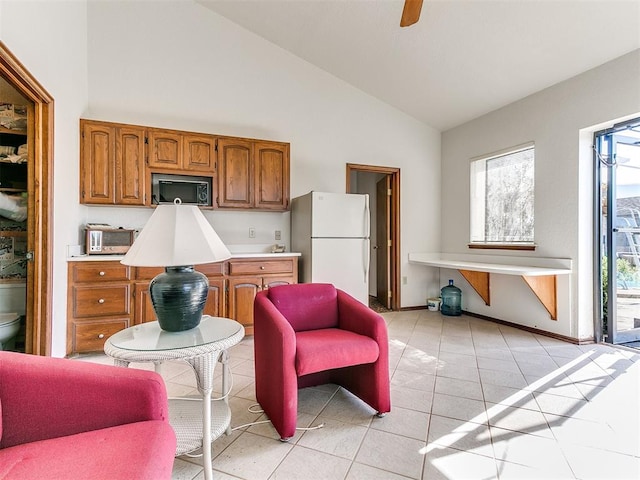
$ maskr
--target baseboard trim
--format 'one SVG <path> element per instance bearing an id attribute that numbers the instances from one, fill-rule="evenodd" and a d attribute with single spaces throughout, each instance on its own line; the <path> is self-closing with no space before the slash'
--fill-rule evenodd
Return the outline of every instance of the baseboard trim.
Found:
<path id="1" fill-rule="evenodd" d="M 577 345 L 583 345 L 596 343 L 594 339 L 578 339 L 551 332 L 546 331 L 532 327 L 526 326 L 492 317 L 463 310 L 463 314 L 473 317 L 489 321 L 518 329 L 563 341 Z M 399 310 L 401 311 L 426 310 L 427 306 L 418 306 L 414 307 L 404 307 Z"/>
<path id="2" fill-rule="evenodd" d="M 503 320 L 498 319 L 491 317 L 466 311 L 462 311 L 466 315 L 490 321 L 522 330 L 529 332 L 575 344 L 577 345 L 594 344 L 595 342 L 594 338 L 588 339 L 578 339 L 555 333 L 546 331 L 532 327 L 526 326 Z"/>

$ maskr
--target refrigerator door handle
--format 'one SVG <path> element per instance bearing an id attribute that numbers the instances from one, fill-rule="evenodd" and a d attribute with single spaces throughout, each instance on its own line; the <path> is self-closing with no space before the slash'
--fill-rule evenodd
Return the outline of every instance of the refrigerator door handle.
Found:
<path id="1" fill-rule="evenodd" d="M 365 202 L 364 221 L 364 229 L 365 227 L 364 236 L 368 238 L 372 237 L 371 236 L 370 229 L 370 212 L 368 198 L 367 196 L 367 201 Z"/>
<path id="2" fill-rule="evenodd" d="M 370 243 L 369 239 L 364 239 L 364 244 L 363 252 L 364 256 L 363 260 L 364 272 L 364 280 L 365 284 L 368 284 L 369 271 L 370 265 L 370 249 L 369 247 Z"/>

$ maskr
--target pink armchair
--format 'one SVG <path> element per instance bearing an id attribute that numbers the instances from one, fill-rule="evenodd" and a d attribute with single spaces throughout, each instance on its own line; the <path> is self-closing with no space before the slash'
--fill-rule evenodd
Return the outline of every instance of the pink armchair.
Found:
<path id="1" fill-rule="evenodd" d="M 175 433 L 168 422 L 168 402 L 165 386 L 161 377 L 154 372 L 94 364 L 85 362 L 0 351 L 0 479 L 7 479 L 144 479 L 154 480 L 171 478 L 176 445 Z"/>
<path id="2" fill-rule="evenodd" d="M 382 317 L 349 295 L 329 284 L 296 284 L 272 287 L 257 294 L 254 304 L 254 336 L 256 397 L 282 439 L 287 440 L 295 434 L 297 415 L 297 389 L 327 383 L 335 383 L 345 388 L 368 404 L 380 415 L 390 412 L 390 396 L 388 362 L 388 338 L 386 324 Z"/>

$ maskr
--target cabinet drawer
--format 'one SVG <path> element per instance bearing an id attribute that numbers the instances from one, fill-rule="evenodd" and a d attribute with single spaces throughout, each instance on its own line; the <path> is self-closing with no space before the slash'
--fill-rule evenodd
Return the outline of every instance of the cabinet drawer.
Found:
<path id="1" fill-rule="evenodd" d="M 164 271 L 164 267 L 135 267 L 135 279 L 140 280 L 151 280 L 156 276 Z"/>
<path id="2" fill-rule="evenodd" d="M 121 285 L 81 286 L 73 286 L 73 310 L 74 317 L 93 317 L 113 315 L 128 315 L 130 310 L 130 284 L 123 284 Z"/>
<path id="3" fill-rule="evenodd" d="M 224 262 L 220 262 L 214 263 L 196 265 L 194 269 L 208 276 L 219 276 L 224 274 Z M 164 267 L 135 267 L 135 280 L 150 280 L 164 271 Z"/>
<path id="4" fill-rule="evenodd" d="M 129 280 L 129 267 L 121 264 L 117 261 L 109 261 L 107 262 L 88 262 L 76 263 L 72 265 L 72 280 L 77 283 L 115 281 Z"/>
<path id="5" fill-rule="evenodd" d="M 293 261 L 289 259 L 287 260 L 264 260 L 242 261 L 229 261 L 229 274 L 232 275 L 259 274 L 282 273 L 293 273 Z"/>
<path id="6" fill-rule="evenodd" d="M 129 318 L 119 318 L 111 320 L 97 322 L 77 323 L 74 324 L 74 337 L 73 339 L 75 352 L 81 352 L 102 351 L 106 340 L 112 335 L 130 326 L 130 322 Z"/>
<path id="7" fill-rule="evenodd" d="M 212 263 L 197 265 L 195 267 L 196 270 L 208 276 L 219 276 L 224 274 L 224 262 L 218 262 L 216 263 Z"/>

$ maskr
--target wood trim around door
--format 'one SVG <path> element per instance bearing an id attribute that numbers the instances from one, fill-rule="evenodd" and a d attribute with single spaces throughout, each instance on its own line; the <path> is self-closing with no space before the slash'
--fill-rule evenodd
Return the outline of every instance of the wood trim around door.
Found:
<path id="1" fill-rule="evenodd" d="M 52 220 L 53 204 L 53 118 L 54 100 L 48 93 L 9 50 L 4 43 L 0 41 L 0 75 L 33 104 L 32 118 L 28 119 L 29 168 L 28 179 L 28 225 L 27 250 L 33 253 L 33 261 L 27 263 L 27 290 L 25 351 L 30 354 L 43 355 L 51 355 L 52 272 L 52 256 L 53 224 Z"/>
<path id="2" fill-rule="evenodd" d="M 346 193 L 351 193 L 350 179 L 353 172 L 376 173 L 391 175 L 391 238 L 392 242 L 390 255 L 391 259 L 390 285 L 392 294 L 391 301 L 391 309 L 395 311 L 400 310 L 401 303 L 400 298 L 400 191 L 400 168 L 357 164 L 346 163 Z"/>

